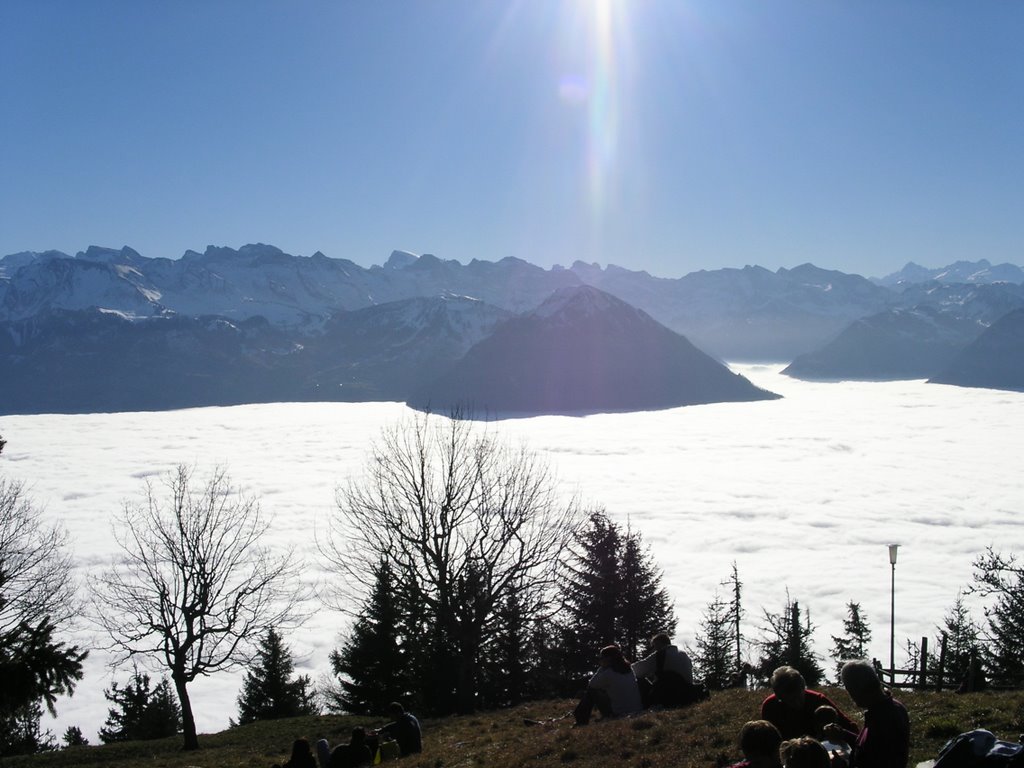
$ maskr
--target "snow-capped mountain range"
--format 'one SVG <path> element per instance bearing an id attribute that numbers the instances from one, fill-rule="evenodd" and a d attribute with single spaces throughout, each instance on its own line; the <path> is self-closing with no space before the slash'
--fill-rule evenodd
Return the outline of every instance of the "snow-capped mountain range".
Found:
<path id="1" fill-rule="evenodd" d="M 253 244 L 236 249 L 212 246 L 175 260 L 147 258 L 129 247 L 114 249 L 92 246 L 74 256 L 55 251 L 17 253 L 0 260 L 0 412 L 145 408 L 280 399 L 405 399 L 413 388 L 442 373 L 511 318 L 539 309 L 553 295 L 574 296 L 574 304 L 627 321 L 612 296 L 720 359 L 780 361 L 823 350 L 845 338 L 833 363 L 813 367 L 813 377 L 836 378 L 856 353 L 862 378 L 891 378 L 892 337 L 908 348 L 939 344 L 939 357 L 946 360 L 1006 313 L 1024 305 L 1024 285 L 988 281 L 1016 274 L 1012 265 L 958 264 L 940 271 L 942 275 L 969 274 L 971 282 L 953 283 L 908 264 L 898 280 L 875 281 L 807 264 L 774 272 L 757 266 L 696 272 L 677 278 L 658 278 L 643 272 L 583 263 L 545 269 L 516 258 L 465 263 L 395 251 L 384 264 L 367 268 L 317 253 L 310 257 L 292 256 L 271 245 Z M 929 354 L 902 356 L 922 360 L 920 376 L 935 375 Z M 557 298 L 538 311 L 554 312 Z M 579 294 L 582 285 L 601 289 Z"/>

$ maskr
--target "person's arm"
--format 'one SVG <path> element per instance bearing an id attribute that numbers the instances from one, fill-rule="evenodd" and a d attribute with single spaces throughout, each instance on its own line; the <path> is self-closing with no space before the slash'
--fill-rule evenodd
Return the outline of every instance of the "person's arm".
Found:
<path id="1" fill-rule="evenodd" d="M 609 682 L 607 677 L 605 668 L 601 668 L 593 675 L 587 687 L 599 690 L 604 690 L 608 688 Z"/>
<path id="2" fill-rule="evenodd" d="M 852 719 L 845 714 L 841 708 L 828 698 L 824 697 L 828 705 L 835 709 L 837 718 L 835 724 L 848 733 L 852 733 L 854 740 L 859 733 L 860 728 Z"/>

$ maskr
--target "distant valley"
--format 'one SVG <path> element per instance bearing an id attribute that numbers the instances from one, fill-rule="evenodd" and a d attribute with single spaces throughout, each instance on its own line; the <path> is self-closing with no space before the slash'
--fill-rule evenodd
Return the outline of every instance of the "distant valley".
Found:
<path id="1" fill-rule="evenodd" d="M 706 402 L 773 397 L 731 373 L 718 360 L 791 361 L 788 375 L 813 379 L 927 378 L 953 384 L 1023 389 L 1014 373 L 1024 359 L 1019 334 L 1003 330 L 998 343 L 981 343 L 986 331 L 1024 305 L 1024 270 L 980 261 L 932 271 L 910 264 L 898 273 L 875 280 L 807 265 L 773 272 L 757 266 L 696 272 L 675 279 L 580 262 L 547 270 L 514 258 L 465 264 L 395 251 L 383 265 L 368 268 L 320 254 L 302 258 L 259 244 L 188 252 L 179 260 L 149 259 L 133 250 L 92 247 L 73 256 L 53 251 L 12 254 L 0 260 L 0 413 L 148 410 L 253 402 L 400 400 L 422 407 L 472 401 L 482 408 L 511 413 L 584 412 L 651 409 Z"/>

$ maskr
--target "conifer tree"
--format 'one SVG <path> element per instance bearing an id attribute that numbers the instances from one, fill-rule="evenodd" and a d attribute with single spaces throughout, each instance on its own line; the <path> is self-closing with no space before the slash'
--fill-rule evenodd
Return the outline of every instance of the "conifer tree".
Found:
<path id="1" fill-rule="evenodd" d="M 619 530 L 601 511 L 590 514 L 588 525 L 577 532 L 566 565 L 566 578 L 561 591 L 562 608 L 560 622 L 563 633 L 563 665 L 568 676 L 572 678 L 584 675 L 592 670 L 596 649 L 616 641 L 616 620 L 619 599 L 622 589 L 619 567 L 619 557 L 621 550 L 621 538 Z"/>
<path id="2" fill-rule="evenodd" d="M 11 710 L 0 712 L 0 756 L 29 755 L 56 750 L 57 746 L 52 731 L 42 729 L 41 724 L 43 709 L 39 699 L 33 699 L 28 703 Z"/>
<path id="3" fill-rule="evenodd" d="M 89 746 L 89 741 L 84 736 L 81 730 L 78 726 L 68 726 L 62 738 L 66 748 L 81 746 Z"/>
<path id="4" fill-rule="evenodd" d="M 702 678 L 709 689 L 720 690 L 727 685 L 734 667 L 732 659 L 732 648 L 733 612 L 731 604 L 723 601 L 716 591 L 712 600 L 706 607 L 702 617 L 696 643 L 697 649 L 694 658 L 697 675 Z"/>
<path id="5" fill-rule="evenodd" d="M 274 628 L 269 628 L 257 647 L 255 664 L 245 675 L 242 691 L 238 698 L 239 714 L 238 725 L 256 721 L 319 714 L 313 697 L 312 684 L 309 676 L 294 676 L 294 663 L 290 649 L 285 645 L 281 636 Z"/>
<path id="6" fill-rule="evenodd" d="M 131 678 L 123 688 L 113 681 L 110 690 L 104 690 L 104 696 L 116 706 L 108 710 L 108 716 L 104 726 L 99 732 L 100 740 L 104 743 L 155 739 L 173 736 L 181 731 L 181 710 L 167 678 L 163 678 L 154 688 L 150 687 L 150 676 L 134 668 Z"/>
<path id="7" fill-rule="evenodd" d="M 650 638 L 659 631 L 673 635 L 676 625 L 674 611 L 669 595 L 662 585 L 662 574 L 657 568 L 649 551 L 644 548 L 639 533 L 627 528 L 623 543 L 621 559 L 621 581 L 623 589 L 620 617 L 619 639 L 622 649 L 627 658 L 635 660 L 643 653 Z"/>
<path id="8" fill-rule="evenodd" d="M 871 637 L 871 631 L 866 618 L 862 612 L 860 604 L 851 601 L 847 604 L 848 614 L 843 623 L 844 632 L 843 636 L 832 636 L 833 646 L 831 655 L 836 663 L 836 681 L 841 683 L 840 672 L 843 665 L 848 660 L 868 658 L 868 647 Z"/>
<path id="9" fill-rule="evenodd" d="M 1024 568 L 1019 564 L 1014 555 L 1004 556 L 989 548 L 985 555 L 975 561 L 974 590 L 983 596 L 992 596 L 996 601 L 984 611 L 987 620 L 986 635 L 985 661 L 994 682 L 1016 686 L 1024 680 Z"/>
<path id="10" fill-rule="evenodd" d="M 980 629 L 973 619 L 965 602 L 963 592 L 959 592 L 953 604 L 946 612 L 935 647 L 941 648 L 942 636 L 946 638 L 945 676 L 948 680 L 958 684 L 966 678 L 970 670 L 972 659 L 977 659 L 980 648 Z"/>
<path id="11" fill-rule="evenodd" d="M 775 668 L 785 665 L 791 666 L 801 672 L 808 686 L 818 685 L 822 680 L 824 675 L 811 646 L 811 638 L 814 629 L 809 617 L 803 620 L 799 603 L 788 599 L 782 613 L 773 614 L 764 609 L 765 628 L 765 636 L 760 644 L 762 655 L 759 664 L 759 672 L 764 677 L 770 677 Z"/>
<path id="12" fill-rule="evenodd" d="M 409 699 L 411 678 L 410 638 L 422 638 L 418 627 L 409 626 L 416 623 L 416 617 L 410 613 L 415 599 L 406 602 L 410 610 L 403 610 L 402 589 L 389 562 L 385 559 L 378 563 L 373 588 L 348 637 L 340 649 L 331 652 L 330 661 L 334 675 L 340 680 L 338 688 L 328 692 L 329 708 L 335 711 L 359 714 L 376 714 L 385 712 L 389 702 Z M 416 633 L 403 635 L 403 629 Z"/>
<path id="13" fill-rule="evenodd" d="M 625 533 L 601 511 L 590 514 L 589 525 L 578 532 L 566 564 L 567 577 L 561 591 L 564 667 L 566 675 L 573 679 L 593 670 L 596 650 L 609 643 L 619 643 L 629 658 L 635 658 L 648 637 L 658 631 L 673 632 L 675 624 L 670 598 L 661 583 L 661 574 L 656 568 L 649 554 L 644 551 L 640 534 L 629 530 Z"/>
<path id="14" fill-rule="evenodd" d="M 483 652 L 481 667 L 481 681 L 479 687 L 482 707 L 490 708 L 512 706 L 530 698 L 536 683 L 535 677 L 540 663 L 540 657 L 534 644 L 535 638 L 533 623 L 520 599 L 515 595 L 510 595 L 501 605 L 495 617 L 499 627 L 494 636 L 494 640 Z"/>

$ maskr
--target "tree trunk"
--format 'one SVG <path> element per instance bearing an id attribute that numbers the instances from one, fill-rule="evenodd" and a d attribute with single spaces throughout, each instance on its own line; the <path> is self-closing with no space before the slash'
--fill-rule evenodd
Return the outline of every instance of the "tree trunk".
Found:
<path id="1" fill-rule="evenodd" d="M 183 749 L 186 751 L 197 750 L 199 747 L 194 717 L 185 681 L 184 676 L 177 673 L 171 673 L 181 708 L 184 742 Z"/>

